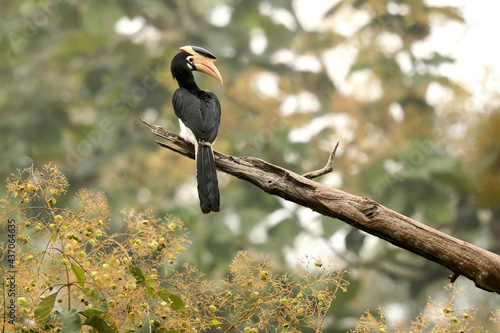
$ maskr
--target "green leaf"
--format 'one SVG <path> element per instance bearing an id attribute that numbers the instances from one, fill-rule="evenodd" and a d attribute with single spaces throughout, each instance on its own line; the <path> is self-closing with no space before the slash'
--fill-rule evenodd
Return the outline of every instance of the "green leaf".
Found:
<path id="1" fill-rule="evenodd" d="M 56 310 L 54 316 L 57 317 L 62 324 L 61 328 L 63 332 L 80 332 L 81 330 L 81 321 L 80 316 L 77 310 L 73 309 L 69 311 L 60 311 Z"/>
<path id="2" fill-rule="evenodd" d="M 35 319 L 38 323 L 45 321 L 45 320 L 52 310 L 56 300 L 57 296 L 57 292 L 48 296 L 43 300 L 42 300 L 34 311 Z"/>
<path id="3" fill-rule="evenodd" d="M 213 320 L 209 323 L 204 325 L 207 326 L 211 326 L 222 325 L 223 323 L 217 320 Z"/>
<path id="4" fill-rule="evenodd" d="M 97 294 L 94 289 L 88 288 L 83 288 L 83 291 L 87 297 L 88 297 L 90 302 L 100 309 L 100 310 L 105 311 L 107 310 L 107 303 L 105 298 Z"/>
<path id="5" fill-rule="evenodd" d="M 130 272 L 136 279 L 137 284 L 141 284 L 145 282 L 145 276 L 141 269 L 138 267 L 133 265 L 129 265 L 129 270 Z"/>
<path id="6" fill-rule="evenodd" d="M 154 297 L 156 294 L 157 286 L 156 282 L 152 277 L 148 275 L 143 273 L 141 269 L 137 266 L 129 265 L 129 270 L 132 275 L 136 278 L 136 283 L 139 284 L 144 284 L 145 287 L 147 292 L 150 297 Z"/>
<path id="7" fill-rule="evenodd" d="M 171 300 L 170 301 L 172 302 L 170 307 L 176 311 L 179 311 L 185 307 L 185 305 L 181 298 L 178 296 L 170 293 L 167 289 L 163 288 L 159 288 L 158 292 L 157 290 L 157 295 L 165 301 Z"/>
<path id="8" fill-rule="evenodd" d="M 80 312 L 80 314 L 88 318 L 92 317 L 93 316 L 100 316 L 104 314 L 105 313 L 99 310 L 89 309 L 91 310 L 87 310 Z"/>
<path id="9" fill-rule="evenodd" d="M 145 284 L 146 290 L 149 296 L 151 297 L 155 297 L 156 295 L 157 286 L 156 283 L 155 279 L 154 279 L 150 276 L 145 274 L 146 280 Z"/>
<path id="10" fill-rule="evenodd" d="M 84 324 L 92 327 L 96 329 L 100 333 L 117 333 L 118 331 L 115 323 L 109 323 L 106 319 L 102 317 L 102 312 L 94 310 L 87 310 L 80 313 L 87 318 Z"/>
<path id="11" fill-rule="evenodd" d="M 77 280 L 82 288 L 84 287 L 86 276 L 85 271 L 80 266 L 73 264 L 71 264 L 71 269 L 75 275 Z"/>

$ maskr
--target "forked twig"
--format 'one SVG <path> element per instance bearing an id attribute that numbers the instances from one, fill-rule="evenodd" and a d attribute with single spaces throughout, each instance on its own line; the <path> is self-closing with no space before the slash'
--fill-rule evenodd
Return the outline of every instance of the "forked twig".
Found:
<path id="1" fill-rule="evenodd" d="M 339 140 L 334 147 L 330 154 L 327 162 L 325 166 L 321 169 L 303 174 L 302 176 L 306 178 L 311 179 L 318 177 L 331 172 L 333 169 L 333 165 L 336 152 L 340 142 Z"/>

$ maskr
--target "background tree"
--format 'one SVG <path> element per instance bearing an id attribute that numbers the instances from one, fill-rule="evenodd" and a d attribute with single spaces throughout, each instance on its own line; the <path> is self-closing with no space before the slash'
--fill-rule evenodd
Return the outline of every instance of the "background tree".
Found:
<path id="1" fill-rule="evenodd" d="M 0 173 L 4 179 L 16 168 L 53 161 L 61 165 L 73 188 L 88 187 L 104 190 L 113 208 L 114 230 L 122 228 L 119 207 L 152 208 L 160 214 L 169 213 L 185 221 L 193 245 L 183 256 L 213 277 L 223 276 L 237 250 L 272 253 L 285 271 L 303 253 L 332 255 L 352 270 L 350 293 L 330 314 L 339 330 L 349 329 L 348 318 L 358 318 L 362 309 L 388 303 L 410 313 L 422 307 L 428 294 L 441 290 L 447 271 L 350 228 L 265 194 L 246 184 L 220 174 L 222 213 L 200 217 L 195 191 L 192 162 L 158 148 L 138 121 L 139 117 L 175 131 L 177 125 L 169 102 L 176 85 L 169 72 L 170 60 L 180 46 L 190 44 L 206 47 L 220 57 L 225 86 L 219 87 L 208 78 L 198 77 L 201 86 L 213 90 L 222 102 L 223 115 L 217 150 L 236 156 L 252 155 L 300 173 L 320 168 L 336 140 L 341 140 L 334 173 L 321 179 L 324 183 L 372 198 L 390 208 L 498 254 L 498 181 L 499 146 L 494 134 L 498 125 L 498 98 L 487 75 L 483 85 L 488 104 L 472 99 L 462 86 L 442 75 L 453 56 L 436 52 L 417 52 L 418 44 L 427 39 L 438 22 L 464 23 L 459 11 L 453 7 L 433 7 L 422 1 L 346 1 L 336 2 L 266 1 L 109 1 L 105 2 L 49 0 L 45 2 L 19 1 L 2 4 L 0 71 L 5 79 L 0 94 L 2 160 Z M 480 312 L 487 318 L 491 305 L 499 302 L 487 294 L 475 294 Z"/>

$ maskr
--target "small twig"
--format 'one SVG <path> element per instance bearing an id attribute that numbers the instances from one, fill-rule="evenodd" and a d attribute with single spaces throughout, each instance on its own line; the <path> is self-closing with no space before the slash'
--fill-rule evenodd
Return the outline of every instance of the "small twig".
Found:
<path id="1" fill-rule="evenodd" d="M 330 301 L 327 306 L 323 315 L 320 320 L 317 330 L 316 329 L 315 333 L 320 333 L 325 319 L 328 312 L 332 304 L 336 297 L 336 295 L 340 286 L 341 281 L 344 274 L 344 271 L 341 272 L 339 280 L 340 280 L 339 285 L 338 283 L 334 292 L 334 296 Z M 338 147 L 338 142 L 337 145 Z"/>
<path id="2" fill-rule="evenodd" d="M 459 273 L 453 272 L 452 273 L 449 277 L 451 283 L 454 283 L 460 275 Z"/>
<path id="3" fill-rule="evenodd" d="M 311 179 L 318 177 L 331 172 L 333 169 L 333 165 L 336 152 L 339 145 L 340 141 L 338 141 L 333 149 L 330 154 L 327 162 L 325 166 L 321 169 L 303 174 L 302 176 L 306 178 Z"/>

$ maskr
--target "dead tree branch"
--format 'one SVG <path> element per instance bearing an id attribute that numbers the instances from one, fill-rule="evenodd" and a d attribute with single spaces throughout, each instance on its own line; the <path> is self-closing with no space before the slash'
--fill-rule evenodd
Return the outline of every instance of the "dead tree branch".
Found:
<path id="1" fill-rule="evenodd" d="M 219 153 L 214 151 L 216 165 L 219 170 L 249 182 L 253 184 L 270 194 L 276 195 L 327 216 L 341 220 L 350 225 L 441 265 L 449 269 L 452 273 L 452 281 L 461 275 L 473 281 L 479 288 L 500 294 L 500 256 L 471 244 L 453 237 L 393 211 L 370 199 L 350 194 L 314 181 L 288 170 L 253 157 L 235 157 Z M 194 158 L 194 147 L 175 134 L 155 125 L 142 121 L 154 134 L 173 143 L 175 147 L 156 141 L 160 145 L 190 158 Z"/>

